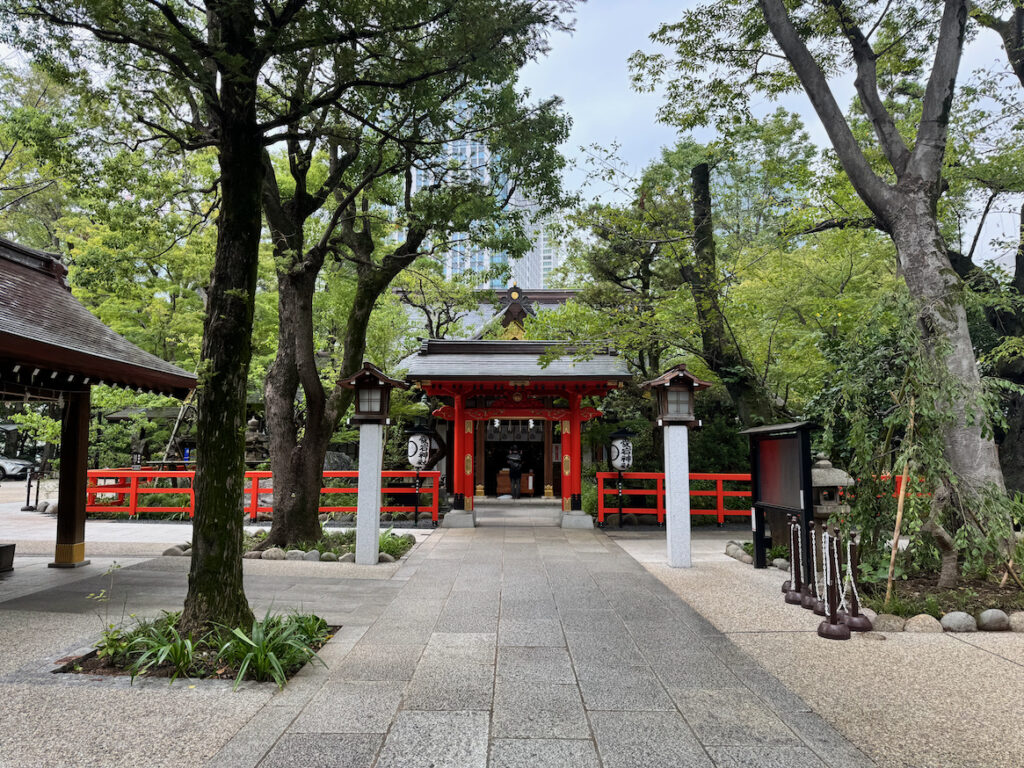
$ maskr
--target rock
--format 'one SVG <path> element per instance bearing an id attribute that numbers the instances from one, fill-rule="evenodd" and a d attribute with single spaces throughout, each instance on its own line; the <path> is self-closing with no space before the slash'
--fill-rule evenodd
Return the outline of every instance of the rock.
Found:
<path id="1" fill-rule="evenodd" d="M 183 556 L 184 553 L 183 550 L 176 546 L 173 546 L 163 551 L 163 556 Z"/>
<path id="2" fill-rule="evenodd" d="M 392 514 L 392 520 L 396 522 L 403 521 L 407 521 L 410 517 L 410 513 L 402 512 L 397 512 Z"/>
<path id="3" fill-rule="evenodd" d="M 308 551 L 303 555 L 302 559 L 306 561 L 320 561 L 321 557 L 321 553 L 317 549 L 313 549 Z"/>
<path id="4" fill-rule="evenodd" d="M 318 518 L 319 522 L 323 523 L 328 521 L 330 516 L 326 513 L 322 513 L 318 515 Z"/>
<path id="5" fill-rule="evenodd" d="M 426 518 L 418 521 L 417 528 L 424 529 L 430 529 L 434 527 L 431 518 Z"/>
<path id="6" fill-rule="evenodd" d="M 320 562 L 336 562 L 340 559 L 336 553 L 328 551 L 320 554 Z"/>
<path id="7" fill-rule="evenodd" d="M 874 622 L 878 615 L 877 612 L 869 608 L 861 607 L 859 612 L 873 622 Z"/>
<path id="8" fill-rule="evenodd" d="M 347 563 L 355 561 L 355 556 L 353 552 L 349 552 L 339 557 L 339 562 Z"/>
<path id="9" fill-rule="evenodd" d="M 974 617 L 967 613 L 962 611 L 954 611 L 944 615 L 940 621 L 942 627 L 945 631 L 962 633 L 963 632 L 976 632 L 978 628 L 977 623 Z"/>
<path id="10" fill-rule="evenodd" d="M 1006 631 L 1010 630 L 1010 623 L 1009 618 L 1005 612 L 999 609 L 988 609 L 978 614 L 977 619 L 978 629 L 985 631 Z"/>
<path id="11" fill-rule="evenodd" d="M 265 549 L 262 554 L 262 559 L 271 560 L 283 560 L 287 557 L 283 549 L 276 547 Z"/>
<path id="12" fill-rule="evenodd" d="M 272 521 L 272 514 L 264 512 L 257 513 L 256 522 L 268 522 Z"/>
<path id="13" fill-rule="evenodd" d="M 409 533 L 405 533 L 400 536 L 401 539 L 409 542 L 415 545 L 416 539 L 415 535 Z"/>
<path id="14" fill-rule="evenodd" d="M 928 614 L 919 614 L 912 617 L 905 622 L 904 631 L 909 632 L 914 632 L 931 633 L 942 632 L 943 628 L 938 619 Z"/>
<path id="15" fill-rule="evenodd" d="M 605 525 L 609 527 L 617 527 L 619 524 L 619 514 L 617 513 L 605 514 Z"/>
<path id="16" fill-rule="evenodd" d="M 262 559 L 263 553 L 257 550 L 253 550 L 243 554 L 243 559 Z"/>
<path id="17" fill-rule="evenodd" d="M 58 513 L 58 504 L 54 503 L 50 503 L 46 506 L 44 514 L 51 516 L 56 516 Z"/>
<path id="18" fill-rule="evenodd" d="M 41 501 L 36 507 L 36 511 L 41 514 L 46 514 L 48 509 L 52 505 L 46 501 Z"/>
<path id="19" fill-rule="evenodd" d="M 383 523 L 392 521 L 392 515 L 389 513 L 383 513 L 380 517 L 380 522 Z"/>
<path id="20" fill-rule="evenodd" d="M 739 558 L 741 562 L 747 564 L 753 564 L 754 558 L 750 555 L 745 553 Z"/>
<path id="21" fill-rule="evenodd" d="M 782 558 L 777 558 L 771 561 L 771 565 L 781 570 L 788 570 L 789 566 L 788 561 Z"/>
<path id="22" fill-rule="evenodd" d="M 337 518 L 336 522 L 341 525 L 350 525 L 354 523 L 354 515 L 350 514 L 344 514 Z"/>
<path id="23" fill-rule="evenodd" d="M 385 552 L 380 552 L 378 558 L 378 563 L 391 563 L 395 562 L 395 558 L 391 555 Z"/>
<path id="24" fill-rule="evenodd" d="M 295 549 L 289 550 L 285 553 L 285 559 L 295 561 L 304 559 L 305 554 L 304 550 Z"/>
<path id="25" fill-rule="evenodd" d="M 268 534 L 268 530 L 261 528 L 255 531 L 253 535 L 256 537 L 265 538 Z"/>
<path id="26" fill-rule="evenodd" d="M 1024 611 L 1017 611 L 1009 614 L 1009 622 L 1011 631 L 1016 632 L 1024 632 Z"/>
<path id="27" fill-rule="evenodd" d="M 891 614 L 887 614 L 883 613 L 876 616 L 872 621 L 874 631 L 883 632 L 903 632 L 906 621 L 904 618 Z"/>

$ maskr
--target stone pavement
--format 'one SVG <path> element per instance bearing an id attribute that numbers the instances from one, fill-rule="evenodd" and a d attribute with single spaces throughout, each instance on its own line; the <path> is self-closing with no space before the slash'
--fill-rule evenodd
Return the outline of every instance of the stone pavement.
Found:
<path id="1" fill-rule="evenodd" d="M 167 685 L 161 681 L 94 680 L 50 675 L 44 663 L 94 640 L 99 630 L 96 607 L 83 597 L 109 585 L 104 558 L 75 573 L 46 571 L 44 558 L 19 558 L 13 578 L 0 580 L 0 698 L 13 704 L 0 707 L 0 767 L 13 768 L 43 764 L 62 766 L 336 766 L 493 768 L 575 766 L 711 767 L 762 766 L 855 768 L 873 764 L 743 651 L 601 531 L 565 531 L 553 526 L 558 508 L 535 503 L 478 506 L 479 529 L 434 530 L 398 564 L 366 567 L 321 563 L 245 561 L 246 589 L 257 612 L 302 607 L 343 626 L 320 654 L 327 666 L 309 665 L 281 693 L 269 684 L 244 683 L 237 693 L 218 680 Z M 145 616 L 181 606 L 188 563 L 184 557 L 133 561 L 115 574 L 109 605 Z"/>
<path id="2" fill-rule="evenodd" d="M 479 505 L 480 528 L 440 530 L 416 549 L 396 577 L 407 581 L 373 623 L 348 623 L 323 652 L 328 669 L 310 666 L 226 745 L 210 764 L 220 766 L 376 768 L 586 766 L 663 768 L 762 766 L 855 768 L 872 764 L 773 678 L 600 531 L 561 531 L 532 504 L 518 507 Z"/>

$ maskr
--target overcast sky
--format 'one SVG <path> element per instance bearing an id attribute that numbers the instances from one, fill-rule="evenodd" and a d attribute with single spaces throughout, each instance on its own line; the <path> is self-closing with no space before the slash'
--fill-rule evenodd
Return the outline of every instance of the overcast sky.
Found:
<path id="1" fill-rule="evenodd" d="M 627 58 L 636 50 L 654 51 L 649 35 L 662 23 L 678 20 L 683 9 L 696 3 L 664 0 L 589 0 L 578 7 L 574 33 L 552 35 L 550 53 L 547 57 L 524 68 L 520 82 L 531 89 L 535 98 L 557 95 L 564 99 L 566 111 L 573 117 L 572 133 L 562 151 L 570 158 L 582 162 L 581 146 L 620 144 L 619 155 L 634 175 L 659 156 L 661 147 L 673 144 L 677 137 L 676 130 L 657 122 L 656 113 L 662 100 L 659 94 L 638 94 L 631 88 Z M 1004 54 L 994 34 L 986 31 L 968 47 L 961 71 L 960 83 L 976 68 L 1004 63 Z M 1003 203 L 1004 214 L 990 215 L 983 240 L 1002 237 L 1016 242 L 1018 200 Z M 823 147 L 828 139 L 803 93 L 790 95 L 781 105 L 801 115 L 813 140 Z M 852 77 L 832 83 L 840 104 L 847 105 L 854 96 Z M 585 177 L 585 169 L 579 167 L 566 175 L 571 188 L 579 188 Z M 759 112 L 768 113 L 778 105 L 767 101 L 754 106 Z M 607 197 L 611 190 L 594 186 L 589 192 Z M 984 258 L 1004 255 L 986 247 Z"/>

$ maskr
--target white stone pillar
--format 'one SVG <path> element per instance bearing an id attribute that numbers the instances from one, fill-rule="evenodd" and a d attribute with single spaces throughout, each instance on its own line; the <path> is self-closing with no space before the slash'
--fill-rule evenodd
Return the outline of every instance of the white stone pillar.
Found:
<path id="1" fill-rule="evenodd" d="M 666 517 L 667 560 L 670 567 L 678 568 L 691 567 L 691 533 L 688 440 L 688 428 L 684 425 L 665 425 L 664 430 Z"/>
<path id="2" fill-rule="evenodd" d="M 375 423 L 364 423 L 359 425 L 359 467 L 357 504 L 355 560 L 357 564 L 370 565 L 378 563 L 379 554 L 381 480 L 381 475 L 383 456 L 383 425 Z"/>

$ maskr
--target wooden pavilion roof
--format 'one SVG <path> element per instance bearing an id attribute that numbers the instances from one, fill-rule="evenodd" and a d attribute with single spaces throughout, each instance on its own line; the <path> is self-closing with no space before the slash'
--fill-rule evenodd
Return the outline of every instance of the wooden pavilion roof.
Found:
<path id="1" fill-rule="evenodd" d="M 197 384 L 194 375 L 139 348 L 105 325 L 72 295 L 66 279 L 67 271 L 57 255 L 34 249 L 0 238 L 0 394 L 48 396 L 66 391 L 80 391 L 87 386 L 100 383 L 183 397 Z"/>

